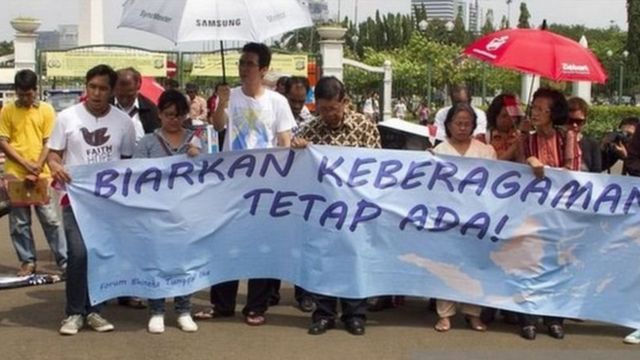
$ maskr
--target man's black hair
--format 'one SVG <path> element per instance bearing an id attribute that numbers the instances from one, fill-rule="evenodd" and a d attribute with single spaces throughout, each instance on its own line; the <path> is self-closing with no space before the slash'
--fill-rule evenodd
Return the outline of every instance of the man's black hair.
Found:
<path id="1" fill-rule="evenodd" d="M 305 87 L 307 93 L 310 89 L 310 85 L 308 80 L 306 77 L 298 76 L 294 76 L 289 78 L 287 83 L 286 84 L 285 89 L 285 93 L 289 93 L 295 84 L 296 85 L 300 85 L 304 87 Z"/>
<path id="2" fill-rule="evenodd" d="M 193 83 L 187 83 L 185 86 L 185 90 L 186 92 L 190 92 L 192 91 L 196 93 L 200 92 L 199 91 L 199 87 L 197 84 Z"/>
<path id="3" fill-rule="evenodd" d="M 639 123 L 640 125 L 640 118 L 633 116 L 629 116 L 631 117 L 627 117 L 621 120 L 620 125 L 619 123 L 618 128 L 622 128 L 623 126 L 627 126 L 631 125 L 634 126 L 638 126 Z"/>
<path id="4" fill-rule="evenodd" d="M 269 67 L 270 65 L 272 55 L 271 54 L 271 50 L 265 44 L 261 43 L 250 42 L 244 45 L 242 49 L 242 53 L 253 53 L 258 55 L 259 67 L 262 68 Z"/>
<path id="5" fill-rule="evenodd" d="M 17 90 L 27 91 L 30 90 L 36 90 L 37 88 L 38 79 L 37 74 L 33 71 L 29 69 L 24 69 L 19 71 L 15 74 L 14 81 L 14 89 Z"/>
<path id="6" fill-rule="evenodd" d="M 338 79 L 334 76 L 330 76 L 326 77 L 322 77 L 318 82 L 315 88 L 315 99 L 331 100 L 336 99 L 342 101 L 346 94 L 345 88 L 343 83 Z"/>
<path id="7" fill-rule="evenodd" d="M 114 89 L 117 81 L 118 76 L 116 72 L 113 68 L 109 66 L 104 64 L 99 65 L 95 66 L 89 70 L 86 74 L 86 83 L 88 83 L 94 78 L 98 76 L 107 76 L 109 80 L 110 89 Z"/>

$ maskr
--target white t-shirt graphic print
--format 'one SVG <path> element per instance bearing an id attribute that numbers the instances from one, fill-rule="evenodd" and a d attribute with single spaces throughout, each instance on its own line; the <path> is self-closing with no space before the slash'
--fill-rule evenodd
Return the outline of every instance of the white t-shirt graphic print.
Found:
<path id="1" fill-rule="evenodd" d="M 128 157 L 133 155 L 135 144 L 135 130 L 132 122 L 127 114 L 112 106 L 105 116 L 98 118 L 88 112 L 82 102 L 66 109 L 59 114 L 51 136 L 48 142 L 48 147 L 53 150 L 65 151 L 63 161 L 66 166 L 99 163 L 120 160 L 122 156 Z"/>
<path id="2" fill-rule="evenodd" d="M 228 118 L 227 133 L 224 146 L 224 151 L 237 150 L 273 148 L 277 146 L 277 134 L 294 128 L 296 123 L 286 98 L 280 94 L 271 90 L 265 89 L 262 95 L 254 98 L 245 95 L 240 86 L 232 89 L 230 95 L 229 106 L 226 110 Z"/>

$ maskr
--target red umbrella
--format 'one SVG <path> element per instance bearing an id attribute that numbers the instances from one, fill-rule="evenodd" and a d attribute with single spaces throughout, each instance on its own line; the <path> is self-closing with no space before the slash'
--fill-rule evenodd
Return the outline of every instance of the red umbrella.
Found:
<path id="1" fill-rule="evenodd" d="M 498 67 L 502 67 L 540 76 L 557 81 L 587 81 L 599 83 L 606 83 L 607 76 L 599 61 L 591 51 L 581 46 L 578 42 L 543 29 L 508 29 L 489 34 L 474 42 L 465 49 L 464 53 Z"/>
<path id="2" fill-rule="evenodd" d="M 140 89 L 140 93 L 152 101 L 157 105 L 160 95 L 164 92 L 164 88 L 160 84 L 155 81 L 153 77 L 142 77 L 142 80 Z"/>

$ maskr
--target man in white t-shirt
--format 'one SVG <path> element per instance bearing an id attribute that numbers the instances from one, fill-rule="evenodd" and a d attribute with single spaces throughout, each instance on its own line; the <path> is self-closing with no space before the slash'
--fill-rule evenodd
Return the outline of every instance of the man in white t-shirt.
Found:
<path id="1" fill-rule="evenodd" d="M 446 139 L 446 134 L 444 124 L 447 113 L 451 108 L 453 106 L 448 106 L 438 110 L 435 116 L 435 124 L 437 128 L 436 136 L 436 140 L 443 141 Z M 471 98 L 467 87 L 463 85 L 457 85 L 452 88 L 450 95 L 452 104 L 454 104 L 462 102 L 470 104 Z M 485 112 L 478 108 L 472 107 L 477 117 L 477 126 L 473 134 L 474 137 L 478 135 L 486 133 L 487 121 Z"/>
<path id="2" fill-rule="evenodd" d="M 290 146 L 292 130 L 296 124 L 287 100 L 283 95 L 264 87 L 262 81 L 269 68 L 272 53 L 266 45 L 258 43 L 248 43 L 243 47 L 239 65 L 239 74 L 241 81 L 241 86 L 232 89 L 226 85 L 219 86 L 218 95 L 218 105 L 211 119 L 216 130 L 221 130 L 227 125 L 227 133 L 223 148 L 224 152 L 249 149 L 261 149 Z M 273 288 L 273 279 L 250 279 L 248 285 L 247 303 L 243 311 L 247 325 L 262 325 L 265 321 L 264 317 Z M 231 281 L 211 287 L 211 297 L 212 309 L 195 314 L 195 319 L 200 319 L 224 316 L 233 316 L 239 281 Z"/>
<path id="3" fill-rule="evenodd" d="M 65 166 L 107 162 L 132 157 L 135 144 L 135 132 L 133 123 L 127 114 L 109 104 L 117 79 L 117 73 L 108 65 L 99 65 L 87 71 L 86 80 L 87 101 L 68 108 L 60 113 L 47 145 L 49 149 L 48 162 L 54 180 L 59 183 L 68 183 L 72 180 Z M 114 326 L 99 315 L 100 305 L 92 306 L 88 298 L 87 267 L 87 251 L 72 210 L 67 201 L 63 200 L 63 221 L 68 244 L 68 258 L 66 288 L 66 316 L 59 331 L 62 335 L 74 335 L 82 328 L 85 322 L 96 331 L 103 332 L 114 330 Z"/>

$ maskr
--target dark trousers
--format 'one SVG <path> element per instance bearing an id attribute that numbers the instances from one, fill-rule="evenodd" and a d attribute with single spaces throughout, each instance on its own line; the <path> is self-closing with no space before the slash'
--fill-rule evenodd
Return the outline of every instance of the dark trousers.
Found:
<path id="1" fill-rule="evenodd" d="M 101 308 L 100 304 L 93 306 L 90 305 L 88 290 L 87 267 L 87 253 L 84 241 L 80 232 L 75 218 L 73 212 L 70 207 L 63 208 L 63 223 L 65 234 L 67 241 L 67 259 L 66 280 L 65 284 L 66 290 L 66 307 L 65 311 L 67 315 L 86 315 L 93 312 L 99 312 Z"/>
<path id="2" fill-rule="evenodd" d="M 339 300 L 342 310 L 341 320 L 346 321 L 353 318 L 359 318 L 366 321 L 366 313 L 367 303 L 366 299 L 351 299 L 339 298 L 317 294 L 311 294 L 316 304 L 316 309 L 312 315 L 312 321 L 316 322 L 322 319 L 326 319 L 331 320 L 337 318 L 337 305 Z"/>
<path id="3" fill-rule="evenodd" d="M 270 298 L 273 303 L 278 303 L 281 297 L 280 295 L 281 280 L 277 279 L 273 279 L 271 282 L 272 290 L 272 294 Z M 310 296 L 308 292 L 304 289 L 296 285 L 294 287 L 294 297 L 296 302 L 300 303 L 305 296 Z"/>
<path id="4" fill-rule="evenodd" d="M 247 302 L 242 312 L 245 316 L 251 313 L 262 315 L 267 311 L 269 299 L 272 293 L 271 279 L 248 279 L 248 285 Z M 210 290 L 210 299 L 214 309 L 218 313 L 222 315 L 232 315 L 235 311 L 237 293 L 238 291 L 239 281 L 236 280 L 213 285 Z"/>
<path id="5" fill-rule="evenodd" d="M 541 317 L 537 315 L 523 314 L 519 314 L 520 324 L 522 327 L 529 326 L 533 326 L 537 325 L 538 319 Z M 562 325 L 565 318 L 554 317 L 542 316 L 544 326 L 558 325 Z"/>

